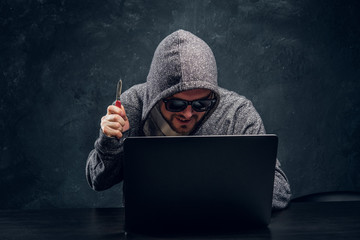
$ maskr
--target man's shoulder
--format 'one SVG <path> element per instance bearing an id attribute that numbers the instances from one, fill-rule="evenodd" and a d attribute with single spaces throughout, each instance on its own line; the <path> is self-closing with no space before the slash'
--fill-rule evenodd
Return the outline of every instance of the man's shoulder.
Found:
<path id="1" fill-rule="evenodd" d="M 122 101 L 124 105 L 134 105 L 133 107 L 139 106 L 140 107 L 142 105 L 143 99 L 144 94 L 146 87 L 144 83 L 140 84 L 138 84 L 134 85 L 125 91 L 123 93 L 121 96 L 121 101 Z"/>
<path id="2" fill-rule="evenodd" d="M 251 100 L 250 100 L 244 96 L 237 93 L 236 92 L 225 89 L 220 89 L 220 97 L 221 97 L 219 105 L 217 111 L 217 115 L 223 118 L 224 116 L 232 119 L 235 118 L 250 118 L 255 119 L 260 118 L 260 117 L 256 109 Z"/>
<path id="3" fill-rule="evenodd" d="M 264 133 L 262 121 L 258 113 L 254 107 L 251 101 L 245 97 L 233 91 L 227 90 L 228 89 L 219 88 L 220 99 L 220 103 L 218 104 L 217 108 L 203 125 L 197 134 L 210 135 L 208 134 L 223 135 L 246 134 L 253 133 L 257 134 L 259 133 Z"/>
<path id="4" fill-rule="evenodd" d="M 128 89 L 125 91 L 124 91 L 123 95 L 143 95 L 144 92 L 146 88 L 146 83 L 139 83 L 141 84 L 136 84 L 132 86 Z"/>
<path id="5" fill-rule="evenodd" d="M 247 98 L 245 96 L 241 95 L 234 91 L 228 90 L 223 88 L 219 88 L 220 98 L 220 105 L 230 107 L 236 107 L 236 108 L 244 106 L 252 106 L 252 102 Z"/>

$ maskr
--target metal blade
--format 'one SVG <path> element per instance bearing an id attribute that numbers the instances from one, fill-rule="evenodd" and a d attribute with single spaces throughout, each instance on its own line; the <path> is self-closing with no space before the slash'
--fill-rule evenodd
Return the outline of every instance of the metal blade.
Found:
<path id="1" fill-rule="evenodd" d="M 120 97 L 122 89 L 122 80 L 120 79 L 117 85 L 116 98 L 116 100 L 120 100 Z"/>

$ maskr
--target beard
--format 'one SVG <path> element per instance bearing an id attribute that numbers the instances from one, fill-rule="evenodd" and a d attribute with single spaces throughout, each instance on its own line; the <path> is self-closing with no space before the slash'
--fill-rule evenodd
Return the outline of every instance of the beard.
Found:
<path id="1" fill-rule="evenodd" d="M 191 118 L 190 119 L 186 119 L 183 115 L 173 114 L 168 122 L 172 129 L 176 132 L 183 135 L 187 135 L 196 127 L 199 120 L 198 116 L 196 115 L 191 116 Z M 181 125 L 181 122 L 179 119 L 189 121 Z"/>

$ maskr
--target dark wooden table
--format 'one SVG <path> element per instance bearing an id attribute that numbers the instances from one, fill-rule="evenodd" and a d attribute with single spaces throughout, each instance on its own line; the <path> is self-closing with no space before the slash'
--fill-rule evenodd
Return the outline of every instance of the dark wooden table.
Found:
<path id="1" fill-rule="evenodd" d="M 164 236 L 149 236 L 129 234 L 124 234 L 124 209 L 120 208 L 94 209 L 62 209 L 40 210 L 0 210 L 0 240 L 15 240 L 38 239 L 56 240 L 109 239 L 285 239 L 289 240 L 294 239 L 324 239 L 328 240 L 335 239 L 360 239 L 360 202 L 308 202 L 306 203 L 292 203 L 290 207 L 283 211 L 273 213 L 271 223 L 267 229 L 249 230 L 233 233 L 211 234 Z"/>

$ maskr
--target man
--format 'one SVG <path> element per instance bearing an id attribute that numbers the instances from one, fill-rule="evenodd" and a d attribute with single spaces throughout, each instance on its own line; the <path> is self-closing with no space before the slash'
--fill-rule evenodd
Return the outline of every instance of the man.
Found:
<path id="1" fill-rule="evenodd" d="M 214 56 L 208 45 L 202 40 L 189 32 L 182 30 L 178 30 L 168 36 L 160 43 L 155 52 L 146 83 L 135 85 L 121 95 L 122 108 L 112 105 L 107 108 L 107 113 L 101 120 L 100 136 L 95 143 L 95 148 L 89 155 L 86 168 L 87 181 L 94 190 L 104 190 L 113 186 L 123 180 L 123 141 L 127 136 L 174 135 L 229 135 L 252 134 L 266 134 L 261 118 L 250 101 L 234 92 L 220 88 L 217 84 L 217 69 Z M 277 160 L 275 175 L 273 202 L 273 209 L 280 209 L 286 207 L 290 199 L 290 188 L 286 176 L 280 168 L 280 164 Z"/>

